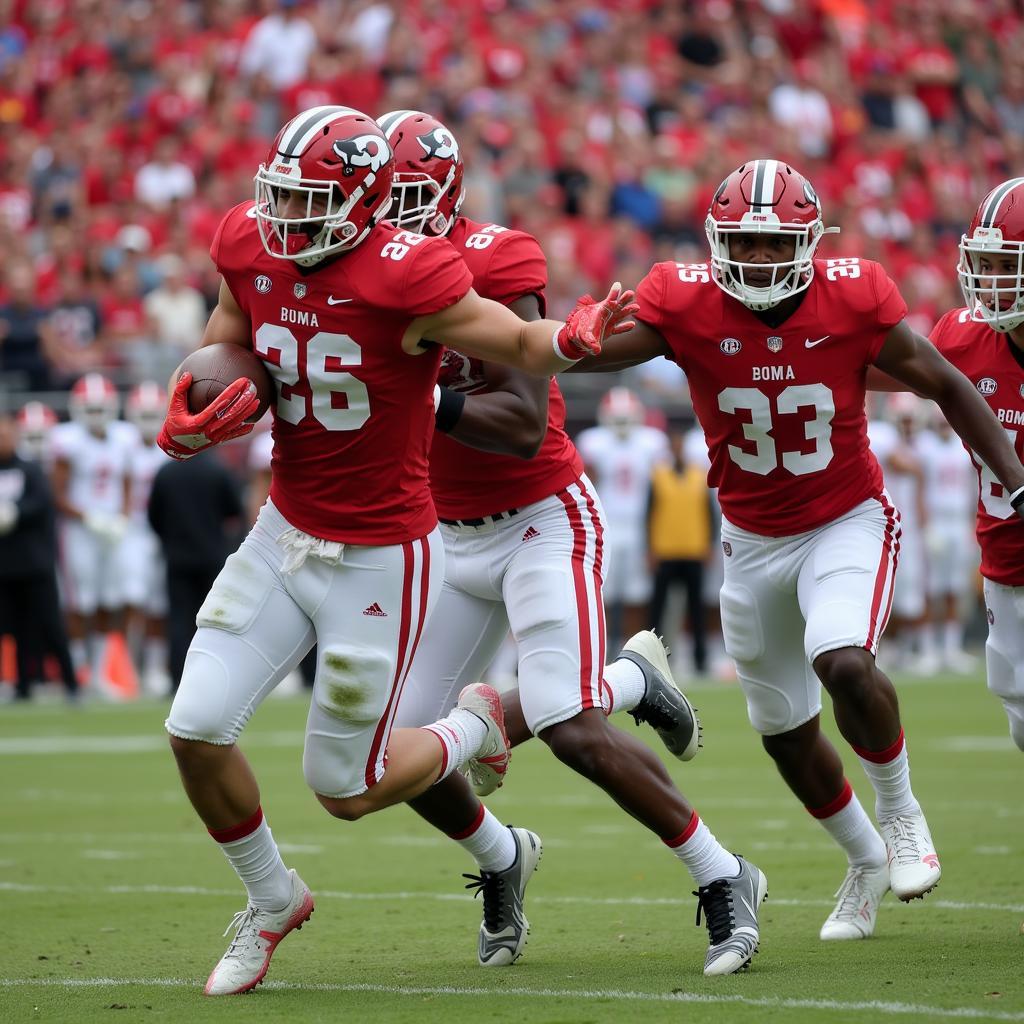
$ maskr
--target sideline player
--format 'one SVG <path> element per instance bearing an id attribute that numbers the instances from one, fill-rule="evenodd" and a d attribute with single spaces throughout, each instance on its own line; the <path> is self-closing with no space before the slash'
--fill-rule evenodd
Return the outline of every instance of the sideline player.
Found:
<path id="1" fill-rule="evenodd" d="M 729 900 L 759 905 L 766 882 L 757 868 L 725 851 L 674 786 L 662 762 L 644 744 L 607 724 L 603 699 L 661 726 L 671 715 L 673 751 L 687 759 L 697 753 L 698 727 L 693 710 L 671 682 L 662 645 L 651 632 L 640 633 L 627 643 L 620 665 L 604 669 L 605 645 L 602 593 L 605 519 L 599 500 L 564 429 L 565 405 L 557 385 L 447 349 L 442 360 L 435 434 L 430 453 L 430 485 L 441 519 L 446 558 L 445 579 L 432 627 L 426 630 L 399 707 L 399 724 L 420 725 L 448 712 L 462 685 L 483 675 L 511 626 L 519 650 L 518 693 L 525 724 L 561 761 L 606 791 L 622 808 L 661 837 L 697 880 L 711 938 L 704 973 L 730 974 L 748 964 L 758 941 L 756 912 L 727 930 Z M 543 314 L 547 264 L 537 242 L 527 234 L 461 216 L 463 164 L 455 138 L 443 124 L 424 112 L 401 110 L 378 119 L 396 155 L 392 224 L 448 237 L 473 273 L 474 290 L 535 321 Z M 454 776 L 410 802 L 415 810 L 473 854 L 482 872 L 473 878 L 485 898 L 477 955 L 482 966 L 509 965 L 521 955 L 528 934 L 522 895 L 541 854 L 540 838 L 525 828 L 508 829 L 481 805 L 462 778 Z"/>
<path id="2" fill-rule="evenodd" d="M 127 531 L 119 549 L 120 569 L 125 607 L 125 631 L 144 691 L 151 695 L 165 696 L 171 689 L 168 667 L 166 634 L 167 590 L 166 570 L 159 541 L 148 522 L 147 509 L 154 476 L 168 458 L 155 442 L 167 408 L 167 394 L 153 381 L 140 382 L 130 393 L 126 403 L 126 419 L 138 430 L 138 441 L 129 451 L 126 476 L 128 523 Z"/>
<path id="3" fill-rule="evenodd" d="M 993 412 L 1018 455 L 1024 455 L 1024 178 L 1013 178 L 998 185 L 985 196 L 959 246 L 958 276 L 968 305 L 944 314 L 930 336 L 937 349 L 970 380 L 980 398 Z M 1010 736 L 1019 749 L 1024 750 L 1024 524 L 1021 520 L 1024 494 L 1020 481 L 1006 479 L 995 460 L 965 431 L 959 431 L 978 471 L 979 491 L 976 532 L 982 555 L 981 566 L 989 631 L 986 646 L 987 688 L 1000 699 L 1008 716 Z M 870 386 L 884 388 L 895 384 L 872 375 Z"/>
<path id="4" fill-rule="evenodd" d="M 1024 470 L 998 422 L 969 381 L 905 324 L 906 305 L 879 264 L 857 258 L 815 259 L 815 250 L 825 231 L 818 199 L 808 180 L 779 160 L 749 161 L 728 176 L 715 192 L 705 224 L 712 255 L 708 264 L 657 263 L 637 288 L 638 324 L 578 367 L 611 371 L 665 355 L 683 367 L 713 461 L 708 483 L 719 488 L 725 570 L 721 607 L 726 650 L 735 660 L 752 724 L 789 787 L 848 855 L 849 869 L 820 935 L 824 939 L 856 939 L 872 934 L 878 905 L 889 887 L 902 901 L 922 896 L 938 883 L 941 867 L 921 808 L 914 796 L 895 689 L 874 661 L 888 613 L 901 526 L 866 440 L 865 376 L 872 363 L 939 404 L 951 425 L 985 460 L 1011 492 L 1024 495 Z M 875 788 L 879 837 L 844 776 L 839 755 L 819 729 L 821 684 L 831 697 L 837 723 Z"/>
<path id="5" fill-rule="evenodd" d="M 506 361 L 542 375 L 564 368 L 628 324 L 631 294 L 614 289 L 605 301 L 576 311 L 568 324 L 544 320 L 529 324 L 472 291 L 472 278 L 452 244 L 380 223 L 391 204 L 393 156 L 374 120 L 350 107 L 325 106 L 303 111 L 281 129 L 256 177 L 256 200 L 231 209 L 216 232 L 211 254 L 224 280 L 202 344 L 229 343 L 256 350 L 277 383 L 271 494 L 247 539 L 226 563 L 197 617 L 198 627 L 166 725 L 187 795 L 247 888 L 248 905 L 234 920 L 236 935 L 206 984 L 207 995 L 245 992 L 261 982 L 277 943 L 313 912 L 312 894 L 295 872 L 286 870 L 263 816 L 257 782 L 235 741 L 256 707 L 317 641 L 319 658 L 303 757 L 304 776 L 327 812 L 346 821 L 410 798 L 462 765 L 497 786 L 509 760 L 500 699 L 490 686 L 470 685 L 443 724 L 391 732 L 398 696 L 442 581 L 443 555 L 427 474 L 433 391 L 442 352 L 425 337 L 479 356 Z M 257 401 L 252 383 L 241 377 L 196 416 L 187 413 L 188 372 L 175 383 L 159 445 L 175 458 L 186 458 L 220 441 L 248 433 Z"/>
<path id="6" fill-rule="evenodd" d="M 627 387 L 617 386 L 609 389 L 599 402 L 596 425 L 581 432 L 575 440 L 588 475 L 599 489 L 608 523 L 605 601 L 609 611 L 609 632 L 612 637 L 633 635 L 644 628 L 652 595 L 652 577 L 649 568 L 647 517 L 652 474 L 656 466 L 669 463 L 671 459 L 667 436 L 664 431 L 645 424 L 646 410 L 637 396 Z"/>
<path id="7" fill-rule="evenodd" d="M 73 385 L 69 398 L 70 422 L 57 425 L 51 433 L 52 475 L 55 500 L 60 519 L 63 597 L 66 606 L 72 659 L 79 676 L 88 675 L 91 692 L 114 696 L 109 682 L 103 675 L 109 633 L 119 627 L 123 593 L 118 552 L 127 527 L 125 488 L 130 450 L 136 440 L 134 428 L 117 419 L 119 404 L 117 393 L 111 381 L 99 373 L 87 373 Z"/>

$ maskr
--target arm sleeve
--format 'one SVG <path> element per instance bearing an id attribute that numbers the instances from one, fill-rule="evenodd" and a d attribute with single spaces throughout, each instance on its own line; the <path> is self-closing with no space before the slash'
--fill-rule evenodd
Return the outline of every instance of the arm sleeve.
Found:
<path id="1" fill-rule="evenodd" d="M 540 246 L 534 238 L 521 232 L 511 232 L 497 237 L 493 246 L 494 251 L 487 268 L 487 296 L 506 306 L 522 296 L 533 294 L 538 297 L 542 318 L 546 310 L 544 292 L 547 282 L 546 260 Z"/>
<path id="2" fill-rule="evenodd" d="M 401 310 L 414 318 L 436 313 L 453 305 L 467 295 L 473 284 L 472 274 L 453 245 L 445 238 L 431 238 L 424 242 L 412 247 L 407 257 L 407 268 L 403 285 Z"/>

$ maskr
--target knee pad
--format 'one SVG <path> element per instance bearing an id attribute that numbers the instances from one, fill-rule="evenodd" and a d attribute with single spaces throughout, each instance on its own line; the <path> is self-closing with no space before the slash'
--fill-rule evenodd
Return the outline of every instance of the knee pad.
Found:
<path id="1" fill-rule="evenodd" d="M 508 579 L 505 584 L 514 588 L 509 595 L 514 606 L 509 612 L 517 638 L 527 637 L 533 634 L 565 626 L 568 622 L 574 622 L 577 616 L 577 603 L 574 589 L 567 573 L 563 572 L 552 572 L 548 567 L 530 566 L 517 572 L 513 579 Z"/>
<path id="2" fill-rule="evenodd" d="M 230 679 L 228 667 L 222 659 L 210 652 L 193 647 L 187 655 L 180 684 L 165 723 L 166 730 L 172 735 L 185 739 L 228 745 L 236 741 L 242 723 L 225 721 L 222 711 L 228 702 Z"/>

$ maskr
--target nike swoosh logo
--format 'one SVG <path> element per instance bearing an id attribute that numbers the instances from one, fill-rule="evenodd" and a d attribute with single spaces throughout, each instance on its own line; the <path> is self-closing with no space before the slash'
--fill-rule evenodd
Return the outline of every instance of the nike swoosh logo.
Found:
<path id="1" fill-rule="evenodd" d="M 827 335 L 813 341 L 805 338 L 805 348 L 811 348 L 815 347 L 826 340 L 831 336 Z"/>
<path id="2" fill-rule="evenodd" d="M 352 298 L 348 298 L 336 299 L 332 296 L 328 296 L 327 301 L 328 305 L 335 305 L 348 303 L 354 300 Z"/>

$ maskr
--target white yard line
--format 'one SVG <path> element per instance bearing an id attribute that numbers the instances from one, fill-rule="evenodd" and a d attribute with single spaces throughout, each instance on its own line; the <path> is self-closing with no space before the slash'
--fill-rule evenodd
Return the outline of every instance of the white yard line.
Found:
<path id="1" fill-rule="evenodd" d="M 402 986 L 363 983 L 339 984 L 325 983 L 301 984 L 269 980 L 264 988 L 300 992 L 369 993 L 405 996 L 442 996 L 571 1000 L 729 1005 L 800 1010 L 833 1011 L 837 1012 L 868 1011 L 876 1014 L 926 1016 L 930 1019 L 942 1018 L 1017 1022 L 1024 1021 L 1024 1012 L 1000 1011 L 974 1007 L 948 1007 L 887 1001 L 853 1001 L 764 997 L 760 998 L 729 994 L 717 995 L 676 990 L 672 992 L 649 992 L 613 989 L 601 990 L 510 987 Z M 0 987 L 101 988 L 130 986 L 139 987 L 200 988 L 200 980 L 175 978 L 50 978 L 44 979 L 0 978 Z"/>
<path id="2" fill-rule="evenodd" d="M 189 895 L 218 897 L 243 895 L 240 888 L 212 888 L 195 886 L 141 885 L 121 885 L 90 887 L 63 885 L 49 885 L 0 881 L 0 892 L 93 895 Z M 680 898 L 557 896 L 537 896 L 530 899 L 531 904 L 606 906 L 653 906 L 690 907 L 693 900 Z M 419 891 L 367 892 L 316 890 L 313 895 L 318 898 L 354 901 L 406 901 L 410 900 L 463 901 L 469 899 L 464 893 Z M 928 906 L 957 911 L 992 911 L 1019 914 L 1024 913 L 1024 904 L 953 901 L 928 898 Z M 773 896 L 769 898 L 768 909 L 776 907 L 832 907 L 835 901 L 828 899 L 821 900 L 778 898 Z M 893 900 L 882 904 L 882 909 L 900 909 Z"/>

